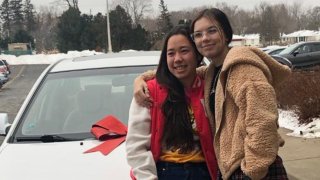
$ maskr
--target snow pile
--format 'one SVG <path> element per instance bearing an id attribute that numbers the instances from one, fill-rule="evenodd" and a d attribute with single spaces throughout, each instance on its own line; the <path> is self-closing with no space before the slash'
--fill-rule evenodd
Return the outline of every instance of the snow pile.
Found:
<path id="1" fill-rule="evenodd" d="M 291 136 L 307 138 L 315 138 L 320 137 L 320 119 L 318 118 L 313 120 L 311 123 L 307 124 L 299 124 L 298 118 L 296 114 L 294 112 L 290 111 L 279 110 L 279 126 L 293 131 L 293 132 L 286 134 L 290 136 Z"/>
<path id="2" fill-rule="evenodd" d="M 70 51 L 66 54 L 62 53 L 55 54 L 51 54 L 45 55 L 47 54 L 26 55 L 22 55 L 17 57 L 14 55 L 9 55 L 1 54 L 0 57 L 2 59 L 4 59 L 8 61 L 8 63 L 13 65 L 16 64 L 50 64 L 57 61 L 61 59 L 68 58 L 72 58 L 85 56 L 89 56 L 94 55 L 101 54 L 103 53 L 93 51 L 85 50 L 85 51 L 78 52 L 80 51 Z"/>

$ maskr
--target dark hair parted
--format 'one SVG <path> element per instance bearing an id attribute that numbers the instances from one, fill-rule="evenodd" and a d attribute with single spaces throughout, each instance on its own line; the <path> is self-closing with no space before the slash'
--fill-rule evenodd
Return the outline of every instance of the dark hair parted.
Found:
<path id="1" fill-rule="evenodd" d="M 164 130 L 162 140 L 162 144 L 166 149 L 175 150 L 180 149 L 179 152 L 184 153 L 188 152 L 194 149 L 194 145 L 193 132 L 189 113 L 188 108 L 188 103 L 185 94 L 183 85 L 169 70 L 167 62 L 167 52 L 168 42 L 171 37 L 175 35 L 182 35 L 186 37 L 192 46 L 195 56 L 195 60 L 200 64 L 203 58 L 203 56 L 198 52 L 194 43 L 190 35 L 190 31 L 188 27 L 180 25 L 173 28 L 167 35 L 164 42 L 156 74 L 156 78 L 159 84 L 163 87 L 167 89 L 168 94 L 162 105 L 162 112 L 164 116 Z"/>
<path id="2" fill-rule="evenodd" d="M 194 31 L 194 26 L 196 22 L 200 19 L 204 17 L 210 19 L 208 20 L 213 20 L 217 21 L 222 29 L 226 39 L 227 39 L 227 44 L 228 44 L 232 41 L 233 31 L 231 25 L 227 16 L 224 12 L 216 8 L 211 8 L 209 9 L 205 9 L 198 14 L 193 21 L 191 25 L 191 33 L 195 32 Z"/>

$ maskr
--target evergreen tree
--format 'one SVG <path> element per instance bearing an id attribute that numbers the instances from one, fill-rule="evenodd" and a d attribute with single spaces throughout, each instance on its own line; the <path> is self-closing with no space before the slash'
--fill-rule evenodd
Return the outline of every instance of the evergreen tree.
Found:
<path id="1" fill-rule="evenodd" d="M 10 37 L 5 37 L 4 39 L 0 38 L 0 49 L 5 50 L 7 50 L 8 46 L 8 43 L 12 42 L 10 41 L 12 40 L 8 38 Z"/>
<path id="2" fill-rule="evenodd" d="M 81 21 L 80 12 L 78 9 L 70 7 L 67 11 L 66 11 L 59 17 L 59 21 L 57 25 L 57 47 L 60 51 L 65 53 L 69 50 L 80 50 L 81 48 L 81 44 L 80 40 L 81 34 Z"/>
<path id="3" fill-rule="evenodd" d="M 31 46 L 34 47 L 34 39 L 27 31 L 23 30 L 18 30 L 14 36 L 13 38 L 13 42 L 18 43 L 31 43 Z"/>
<path id="4" fill-rule="evenodd" d="M 158 19 L 157 26 L 158 24 L 158 38 L 161 39 L 166 34 L 173 28 L 173 25 L 171 21 L 169 11 L 168 13 L 167 5 L 164 4 L 164 0 L 160 0 L 159 8 L 160 10 L 160 15 Z"/>
<path id="5" fill-rule="evenodd" d="M 11 16 L 12 18 L 9 2 L 9 0 L 4 0 L 1 5 L 1 13 L 2 27 L 3 31 L 2 32 L 2 37 L 5 37 L 5 39 L 9 38 L 11 34 L 11 27 L 12 21 Z"/>
<path id="6" fill-rule="evenodd" d="M 129 49 L 131 44 L 127 42 L 130 38 L 130 34 L 132 30 L 132 20 L 128 13 L 125 10 L 125 9 L 118 5 L 115 10 L 111 11 L 110 14 L 110 21 L 112 45 L 113 51 L 117 52 L 122 50 Z"/>
<path id="7" fill-rule="evenodd" d="M 80 48 L 81 50 L 85 49 L 94 50 L 96 45 L 95 41 L 92 39 L 96 36 L 95 35 L 92 28 L 93 21 L 93 17 L 94 16 L 90 15 L 83 14 L 81 17 L 81 28 L 79 29 L 83 29 L 81 31 L 80 43 Z"/>
<path id="8" fill-rule="evenodd" d="M 22 1 L 23 0 L 12 0 L 9 2 L 9 6 L 12 11 L 11 17 L 12 21 L 12 30 L 14 34 L 18 31 L 23 29 L 24 21 L 23 11 L 22 6 L 23 8 Z"/>
<path id="9" fill-rule="evenodd" d="M 26 30 L 30 32 L 31 30 L 31 32 L 35 31 L 36 27 L 35 14 L 34 7 L 30 0 L 25 0 L 24 9 L 24 14 L 25 26 Z"/>
<path id="10" fill-rule="evenodd" d="M 100 13 L 99 13 L 95 16 L 94 17 L 93 22 L 91 27 L 92 31 L 95 35 L 93 40 L 91 40 L 95 42 L 95 50 L 98 51 L 102 51 L 103 48 L 106 47 L 107 36 L 106 35 L 107 29 L 107 25 L 105 16 L 104 16 Z"/>
<path id="11" fill-rule="evenodd" d="M 131 49 L 140 50 L 149 50 L 151 46 L 151 44 L 148 39 L 148 33 L 139 23 L 136 28 L 134 28 L 131 34 L 131 39 L 130 37 L 131 43 L 130 42 Z"/>

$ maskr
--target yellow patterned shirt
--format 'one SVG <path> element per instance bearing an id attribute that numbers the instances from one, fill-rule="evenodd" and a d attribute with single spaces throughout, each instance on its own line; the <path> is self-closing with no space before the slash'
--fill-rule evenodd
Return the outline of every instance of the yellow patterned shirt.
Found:
<path id="1" fill-rule="evenodd" d="M 162 161 L 178 163 L 193 162 L 205 162 L 205 159 L 201 149 L 200 142 L 196 125 L 194 114 L 192 108 L 189 106 L 188 108 L 191 120 L 193 131 L 193 135 L 195 143 L 195 147 L 193 151 L 190 152 L 185 154 L 179 153 L 179 149 L 175 150 L 176 151 L 168 150 L 164 150 L 161 155 L 159 159 Z"/>

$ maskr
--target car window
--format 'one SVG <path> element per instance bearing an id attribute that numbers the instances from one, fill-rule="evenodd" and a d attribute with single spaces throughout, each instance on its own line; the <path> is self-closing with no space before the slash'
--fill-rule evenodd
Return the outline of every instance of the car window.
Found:
<path id="1" fill-rule="evenodd" d="M 0 61 L 0 66 L 3 65 L 5 65 L 3 61 L 1 59 Z"/>
<path id="2" fill-rule="evenodd" d="M 309 44 L 305 44 L 301 46 L 295 51 L 299 52 L 299 54 L 307 53 L 311 52 L 312 47 L 311 46 L 313 45 Z"/>
<path id="3" fill-rule="evenodd" d="M 23 116 L 21 125 L 20 123 L 17 133 L 19 137 L 28 136 L 33 136 L 45 134 L 67 134 L 78 133 L 89 134 L 92 125 L 107 115 L 113 115 L 126 125 L 128 121 L 128 113 L 132 98 L 133 88 L 133 81 L 136 76 L 149 69 L 155 69 L 155 66 L 143 66 L 141 67 L 129 67 L 119 68 L 99 69 L 49 74 L 46 79 L 42 84 Z"/>
<path id="4" fill-rule="evenodd" d="M 279 49 L 277 49 L 270 52 L 269 55 L 274 55 L 278 54 L 285 49 L 283 48 Z"/>
<path id="5" fill-rule="evenodd" d="M 320 44 L 319 43 L 315 43 L 313 47 L 314 49 L 314 51 L 320 51 Z"/>
<path id="6" fill-rule="evenodd" d="M 279 53 L 279 55 L 284 55 L 289 54 L 294 52 L 292 51 L 296 51 L 296 48 L 301 44 L 298 43 L 296 44 L 294 44 L 289 46 Z"/>

